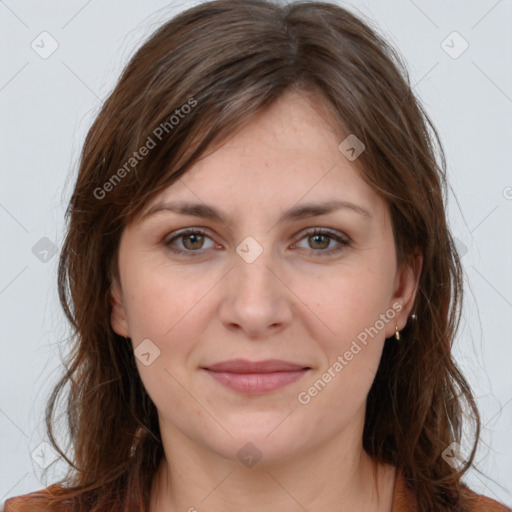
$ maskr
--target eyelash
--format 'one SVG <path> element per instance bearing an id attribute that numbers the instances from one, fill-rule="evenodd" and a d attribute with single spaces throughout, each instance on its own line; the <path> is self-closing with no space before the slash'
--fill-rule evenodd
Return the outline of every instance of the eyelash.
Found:
<path id="1" fill-rule="evenodd" d="M 328 236 L 330 239 L 334 240 L 340 244 L 340 246 L 334 249 L 317 250 L 311 249 L 309 250 L 310 254 L 321 253 L 331 255 L 339 252 L 351 244 L 349 240 L 343 237 L 336 232 L 330 230 L 318 228 L 314 228 L 305 232 L 300 241 L 306 238 L 318 235 Z M 181 239 L 192 234 L 199 234 L 211 239 L 208 235 L 207 232 L 199 228 L 189 228 L 179 233 L 168 240 L 164 241 L 164 245 L 175 254 L 186 254 L 194 257 L 202 253 L 201 249 L 195 250 L 182 250 L 172 246 L 172 243 L 176 240 Z"/>

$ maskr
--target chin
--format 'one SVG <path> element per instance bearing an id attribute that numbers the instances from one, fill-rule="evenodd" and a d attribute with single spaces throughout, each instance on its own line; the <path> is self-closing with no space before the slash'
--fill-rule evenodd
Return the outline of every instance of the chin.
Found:
<path id="1" fill-rule="evenodd" d="M 278 422 L 273 422 L 271 428 L 261 426 L 267 422 L 258 425 L 255 421 L 247 422 L 237 428 L 232 424 L 225 426 L 234 437 L 226 435 L 218 443 L 212 443 L 212 437 L 205 439 L 205 444 L 209 445 L 212 451 L 226 459 L 241 463 L 247 467 L 278 464 L 287 460 L 298 454 L 304 447 L 304 437 L 297 435 L 301 430 L 290 424 L 287 429 L 283 424 L 278 423 L 284 419 L 282 415 Z"/>

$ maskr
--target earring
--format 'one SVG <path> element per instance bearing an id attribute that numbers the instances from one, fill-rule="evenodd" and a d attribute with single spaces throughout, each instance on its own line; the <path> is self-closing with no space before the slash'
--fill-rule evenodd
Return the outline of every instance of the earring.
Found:
<path id="1" fill-rule="evenodd" d="M 400 334 L 397 326 L 395 326 L 395 337 L 398 342 L 400 339 Z"/>

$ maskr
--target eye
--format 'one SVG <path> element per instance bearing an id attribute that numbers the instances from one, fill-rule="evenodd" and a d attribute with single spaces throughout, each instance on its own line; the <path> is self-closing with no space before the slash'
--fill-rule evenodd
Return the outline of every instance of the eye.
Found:
<path id="1" fill-rule="evenodd" d="M 187 229 L 164 241 L 164 243 L 173 253 L 179 254 L 188 253 L 195 256 L 194 253 L 198 253 L 200 249 L 204 249 L 204 243 L 205 239 L 211 240 L 211 238 L 207 236 L 206 232 L 197 228 L 192 229 Z M 182 248 L 174 246 L 175 241 L 181 241 L 182 245 Z M 211 246 L 205 248 L 213 248 Z"/>
<path id="2" fill-rule="evenodd" d="M 316 228 L 306 232 L 304 237 L 300 240 L 308 240 L 308 250 L 312 253 L 326 253 L 330 254 L 339 252 L 349 245 L 349 240 L 339 233 L 329 230 Z M 331 242 L 337 242 L 337 247 L 332 248 Z M 328 249 L 330 245 L 331 249 Z"/>
<path id="3" fill-rule="evenodd" d="M 193 256 L 202 253 L 201 249 L 210 249 L 216 246 L 215 242 L 210 238 L 204 230 L 197 228 L 190 228 L 177 233 L 164 241 L 165 246 L 176 254 L 187 254 Z M 309 252 L 317 255 L 321 255 L 337 253 L 350 245 L 349 239 L 337 232 L 318 228 L 308 230 L 305 234 L 293 247 L 299 247 L 300 241 L 307 240 L 310 247 L 306 248 Z M 206 238 L 212 242 L 209 247 L 205 247 L 205 242 Z M 332 242 L 337 243 L 337 247 L 332 248 Z"/>

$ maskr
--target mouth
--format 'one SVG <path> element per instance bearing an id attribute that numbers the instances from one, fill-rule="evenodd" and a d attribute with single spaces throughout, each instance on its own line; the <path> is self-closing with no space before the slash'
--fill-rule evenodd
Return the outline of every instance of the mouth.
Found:
<path id="1" fill-rule="evenodd" d="M 254 395 L 267 393 L 284 387 L 302 378 L 311 368 L 311 367 L 280 360 L 251 361 L 240 359 L 226 361 L 200 368 L 207 372 L 212 378 L 226 387 L 232 390 L 240 393 Z"/>

